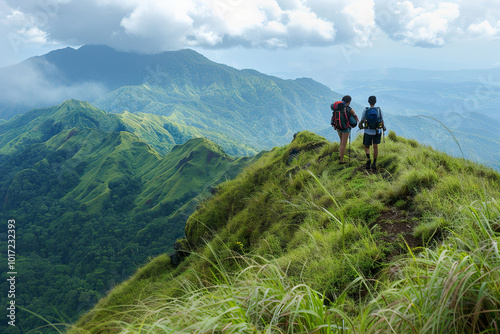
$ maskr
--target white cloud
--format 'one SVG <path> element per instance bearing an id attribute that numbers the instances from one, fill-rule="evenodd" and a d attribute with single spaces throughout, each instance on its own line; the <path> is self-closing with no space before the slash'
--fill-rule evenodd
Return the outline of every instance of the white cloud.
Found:
<path id="1" fill-rule="evenodd" d="M 497 22 L 494 28 L 487 19 L 477 24 L 472 24 L 467 28 L 467 32 L 474 36 L 478 36 L 482 37 L 487 36 L 492 37 L 500 35 L 500 21 L 497 21 Z"/>
<path id="2" fill-rule="evenodd" d="M 490 38 L 498 35 L 500 11 L 500 3 L 496 0 L 454 0 L 442 1 L 420 0 L 407 0 L 403 1 L 393 0 L 379 0 L 374 4 L 376 21 L 379 27 L 395 40 L 398 40 L 410 45 L 426 47 L 435 47 L 442 46 L 451 41 L 467 39 Z"/>
<path id="3" fill-rule="evenodd" d="M 49 40 L 49 33 L 43 29 L 43 26 L 37 26 L 36 22 L 37 18 L 32 15 L 24 13 L 20 10 L 9 8 L 3 8 L 6 14 L 0 21 L 3 26 L 3 30 L 9 31 L 6 35 L 6 37 L 9 42 L 12 49 L 16 52 L 19 50 L 20 46 L 29 47 L 44 46 L 48 44 L 53 44 L 53 42 Z"/>
<path id="4" fill-rule="evenodd" d="M 350 25 L 354 33 L 355 38 L 353 42 L 356 47 L 365 47 L 370 46 L 374 32 L 377 28 L 375 23 L 374 0 L 352 0 L 346 5 L 342 11 L 342 14 L 346 15 L 349 19 Z"/>
<path id="5" fill-rule="evenodd" d="M 176 40 L 179 41 L 181 36 L 192 29 L 193 19 L 188 15 L 193 9 L 194 4 L 190 1 L 178 1 L 174 2 L 164 1 L 144 0 L 146 1 L 140 1 L 129 15 L 122 19 L 121 24 L 127 34 L 142 38 L 158 41 L 162 39 L 169 43 Z"/>
<path id="6" fill-rule="evenodd" d="M 0 31 L 6 31 L 24 43 L 39 44 L 57 42 L 71 45 L 94 44 L 106 44 L 119 49 L 150 53 L 186 47 L 208 48 L 212 49 L 238 46 L 276 49 L 309 46 L 330 46 L 338 44 L 349 44 L 358 49 L 371 46 L 382 31 L 392 39 L 413 46 L 430 47 L 444 46 L 449 41 L 466 38 L 494 38 L 499 36 L 500 5 L 497 0 L 447 0 L 443 1 L 423 0 L 181 0 L 22 0 L 0 0 Z"/>
<path id="7" fill-rule="evenodd" d="M 416 7 L 409 1 L 405 1 L 397 4 L 396 14 L 400 14 L 401 29 L 394 36 L 399 37 L 406 43 L 414 45 L 431 46 L 440 46 L 445 43 L 445 39 L 452 31 L 452 23 L 459 17 L 460 13 L 459 5 L 455 3 L 444 2 L 440 3 L 436 6 L 430 6 L 430 8 Z"/>
<path id="8" fill-rule="evenodd" d="M 18 31 L 19 34 L 24 38 L 25 38 L 26 43 L 44 44 L 48 43 L 47 37 L 48 33 L 36 27 L 32 27 L 30 28 L 25 28 Z"/>
<path id="9" fill-rule="evenodd" d="M 335 34 L 334 23 L 320 17 L 300 1 L 282 3 L 275 0 L 257 0 L 253 1 L 233 0 L 189 0 L 181 2 L 166 1 L 161 3 L 152 0 L 138 2 L 130 15 L 123 19 L 121 24 L 127 34 L 136 36 L 149 37 L 170 45 L 178 45 L 186 43 L 192 46 L 219 47 L 225 47 L 239 44 L 257 47 L 278 47 L 307 45 L 330 44 L 334 42 Z"/>

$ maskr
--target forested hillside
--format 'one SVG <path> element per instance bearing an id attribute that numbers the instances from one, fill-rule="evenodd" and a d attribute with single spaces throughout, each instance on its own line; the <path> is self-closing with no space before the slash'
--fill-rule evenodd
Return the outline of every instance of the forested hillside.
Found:
<path id="1" fill-rule="evenodd" d="M 38 110 L 16 117 L 0 126 L 0 214 L 3 220 L 15 219 L 17 223 L 17 234 L 22 237 L 17 248 L 17 265 L 20 276 L 16 301 L 25 308 L 42 316 L 61 321 L 73 321 L 80 312 L 87 310 L 115 285 L 125 279 L 151 256 L 171 252 L 176 239 L 183 237 L 185 221 L 200 199 L 210 194 L 210 188 L 238 174 L 253 158 L 234 158 L 228 155 L 217 145 L 203 138 L 194 138 L 181 145 L 172 146 L 164 157 L 133 133 L 124 130 L 133 126 L 122 121 L 126 116 L 110 115 L 83 102 L 72 100 L 55 107 Z M 17 327 L 23 333 L 44 323 L 35 315 L 25 313 Z M 1 233 L 6 233 L 7 225 L 2 225 Z M 0 242 L 7 248 L 5 239 Z M 135 122 L 142 122 L 135 116 Z"/>

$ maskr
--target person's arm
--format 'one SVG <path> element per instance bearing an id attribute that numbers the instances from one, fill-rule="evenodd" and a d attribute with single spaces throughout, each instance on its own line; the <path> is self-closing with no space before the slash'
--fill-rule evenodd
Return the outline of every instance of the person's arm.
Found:
<path id="1" fill-rule="evenodd" d="M 350 113 L 356 120 L 357 123 L 359 123 L 359 119 L 357 115 L 354 110 L 354 109 L 351 108 Z"/>

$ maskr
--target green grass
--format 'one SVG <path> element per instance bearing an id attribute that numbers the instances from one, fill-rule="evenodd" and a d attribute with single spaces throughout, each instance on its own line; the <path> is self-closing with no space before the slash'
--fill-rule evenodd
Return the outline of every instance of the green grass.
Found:
<path id="1" fill-rule="evenodd" d="M 253 255 L 243 255 L 233 252 L 230 258 L 220 258 L 217 252 L 209 247 L 213 256 L 209 259 L 197 254 L 191 255 L 212 265 L 209 275 L 192 270 L 189 279 L 181 278 L 176 279 L 180 292 L 178 296 L 164 295 L 160 292 L 144 296 L 139 303 L 116 312 L 111 318 L 92 323 L 93 327 L 75 327 L 69 332 L 80 333 L 113 332 L 112 328 L 121 333 L 191 333 L 218 332 L 241 333 L 488 333 L 498 333 L 500 309 L 500 260 L 498 253 L 500 206 L 495 200 L 489 200 L 463 209 L 463 230 L 435 247 L 419 249 L 419 254 L 410 251 L 407 256 L 388 262 L 380 278 L 375 280 L 360 274 L 333 300 L 328 301 L 324 293 L 312 289 L 306 280 L 299 282 L 290 276 L 290 267 L 284 267 L 274 258 L 268 259 Z M 161 272 L 161 267 L 168 265 L 168 259 L 160 258 L 154 260 L 132 278 L 128 284 L 135 284 L 142 278 L 149 282 Z M 360 285 L 365 286 L 368 292 L 366 297 L 353 299 L 346 296 Z M 124 293 L 118 288 L 110 297 Z M 166 285 L 161 278 L 158 283 Z M 350 265 L 356 266 L 347 258 Z"/>
<path id="2" fill-rule="evenodd" d="M 144 277 L 120 288 L 118 295 L 126 296 L 117 304 L 114 291 L 76 325 L 78 329 L 93 331 L 96 322 L 133 332 L 185 332 L 223 331 L 264 333 L 269 332 L 338 332 L 342 331 L 356 333 L 387 331 L 397 327 L 394 333 L 411 332 L 465 332 L 470 324 L 479 334 L 496 316 L 498 292 L 494 246 L 498 240 L 498 205 L 494 200 L 500 196 L 500 175 L 491 169 L 458 159 L 391 134 L 380 148 L 379 171 L 375 173 L 364 171 L 364 153 L 359 137 L 352 144 L 350 165 L 338 165 L 338 145 L 308 132 L 302 132 L 287 146 L 274 149 L 246 169 L 236 179 L 221 184 L 213 197 L 202 203 L 186 223 L 187 248 L 192 254 L 177 268 L 167 267 L 155 277 Z M 255 271 L 265 273 L 273 266 L 269 278 L 244 276 Z M 450 296 L 459 298 L 463 297 L 450 312 Z M 471 308 L 473 303 L 484 303 L 485 310 Z M 436 314 L 434 305 L 441 309 Z M 474 244 L 464 242 L 470 238 Z"/>
<path id="3" fill-rule="evenodd" d="M 491 198 L 488 202 L 476 203 L 467 208 L 463 209 L 468 217 L 461 221 L 460 228 L 441 244 L 434 248 L 425 248 L 419 253 L 389 264 L 387 271 L 389 279 L 380 290 L 377 297 L 372 300 L 363 308 L 359 331 L 365 333 L 385 332 L 404 333 L 498 333 L 500 329 L 499 317 L 500 313 L 500 260 L 498 249 L 500 214 L 500 204 Z"/>

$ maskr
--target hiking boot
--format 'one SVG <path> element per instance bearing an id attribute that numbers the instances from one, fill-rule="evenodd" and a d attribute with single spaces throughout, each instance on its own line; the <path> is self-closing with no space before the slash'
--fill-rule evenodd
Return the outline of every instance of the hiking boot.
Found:
<path id="1" fill-rule="evenodd" d="M 371 165 L 371 169 L 374 170 L 376 170 L 377 169 L 375 160 Z"/>
<path id="2" fill-rule="evenodd" d="M 368 159 L 366 162 L 366 167 L 365 165 L 366 169 L 370 169 L 371 161 L 371 159 Z"/>

